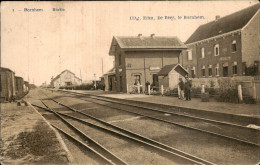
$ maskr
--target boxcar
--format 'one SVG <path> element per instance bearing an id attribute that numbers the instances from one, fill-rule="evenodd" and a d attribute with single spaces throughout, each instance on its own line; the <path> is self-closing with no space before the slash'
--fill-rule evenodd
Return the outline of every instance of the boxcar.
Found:
<path id="1" fill-rule="evenodd" d="M 19 98 L 23 96 L 24 86 L 24 81 L 22 77 L 15 76 L 16 84 L 16 85 L 17 98 Z"/>
<path id="2" fill-rule="evenodd" d="M 29 91 L 29 85 L 28 81 L 24 81 L 24 85 L 25 89 L 24 87 L 24 93 L 30 92 Z"/>
<path id="3" fill-rule="evenodd" d="M 16 95 L 15 84 L 15 73 L 11 70 L 10 69 L 1 67 L 0 69 L 1 74 L 0 78 L 1 78 L 0 92 L 1 94 L 1 102 L 7 101 L 11 101 Z"/>

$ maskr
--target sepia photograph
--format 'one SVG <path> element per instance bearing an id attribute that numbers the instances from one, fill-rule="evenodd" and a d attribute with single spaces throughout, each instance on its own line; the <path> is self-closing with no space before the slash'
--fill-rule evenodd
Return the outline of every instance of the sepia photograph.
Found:
<path id="1" fill-rule="evenodd" d="M 0 91 L 1 95 L 0 108 L 1 127 L 0 140 L 0 163 L 4 165 L 21 164 L 29 164 L 110 165 L 203 165 L 223 164 L 232 165 L 260 165 L 260 16 L 260 4 L 257 0 L 225 1 L 216 1 L 211 1 L 5 1 L 1 2 L 1 22 Z"/>

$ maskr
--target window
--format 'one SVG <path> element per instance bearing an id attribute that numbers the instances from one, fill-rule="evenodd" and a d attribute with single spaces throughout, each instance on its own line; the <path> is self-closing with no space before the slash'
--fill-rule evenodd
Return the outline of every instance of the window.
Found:
<path id="1" fill-rule="evenodd" d="M 236 75 L 237 73 L 237 64 L 236 60 L 233 64 L 233 74 Z"/>
<path id="2" fill-rule="evenodd" d="M 135 79 L 135 85 L 139 84 L 137 83 L 140 82 L 138 83 L 142 82 L 140 80 L 140 75 L 134 75 Z"/>
<path id="3" fill-rule="evenodd" d="M 236 41 L 235 39 L 232 43 L 232 52 L 236 52 Z"/>
<path id="4" fill-rule="evenodd" d="M 191 77 L 194 78 L 195 78 L 195 67 L 193 67 L 191 71 Z"/>
<path id="5" fill-rule="evenodd" d="M 189 50 L 187 51 L 188 55 L 188 60 L 192 60 L 192 50 Z"/>
<path id="6" fill-rule="evenodd" d="M 216 76 L 219 76 L 219 64 L 216 64 L 215 71 Z"/>
<path id="7" fill-rule="evenodd" d="M 208 68 L 208 76 L 211 77 L 212 75 L 212 65 L 209 65 Z"/>
<path id="8" fill-rule="evenodd" d="M 202 66 L 202 76 L 205 77 L 205 66 Z"/>
<path id="9" fill-rule="evenodd" d="M 228 63 L 226 62 L 227 63 L 223 63 L 223 77 L 227 77 L 228 75 Z"/>
<path id="10" fill-rule="evenodd" d="M 214 46 L 214 52 L 215 56 L 219 56 L 219 45 L 218 44 Z"/>
<path id="11" fill-rule="evenodd" d="M 205 53 L 203 52 L 205 52 L 203 47 L 202 49 L 201 47 L 201 58 L 205 58 Z"/>
<path id="12" fill-rule="evenodd" d="M 119 54 L 119 66 L 121 66 L 121 54 Z"/>

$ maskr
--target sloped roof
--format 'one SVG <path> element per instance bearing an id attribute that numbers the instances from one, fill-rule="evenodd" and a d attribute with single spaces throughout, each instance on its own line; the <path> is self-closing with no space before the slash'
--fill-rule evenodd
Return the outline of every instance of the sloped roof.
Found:
<path id="1" fill-rule="evenodd" d="M 8 68 L 0 67 L 0 70 L 6 70 L 14 73 L 14 71 L 12 71 L 12 70 Z"/>
<path id="2" fill-rule="evenodd" d="M 111 69 L 102 76 L 100 77 L 105 77 L 107 75 L 111 75 L 115 74 L 115 67 L 114 67 Z"/>
<path id="3" fill-rule="evenodd" d="M 125 49 L 130 49 L 128 50 L 135 49 L 185 49 L 187 48 L 177 37 L 173 37 L 153 36 L 129 36 L 125 37 L 121 36 L 114 36 L 112 41 L 109 53 L 110 55 L 114 55 L 115 51 L 115 46 L 118 44 L 120 48 Z"/>
<path id="4" fill-rule="evenodd" d="M 53 77 L 52 82 L 58 79 L 59 77 L 60 79 L 60 75 L 61 75 L 65 72 L 67 71 L 73 74 L 75 78 L 80 79 L 78 80 L 82 80 L 80 78 L 76 77 L 74 73 L 67 69 L 63 71 L 58 75 L 54 78 Z"/>
<path id="5" fill-rule="evenodd" d="M 259 9 L 260 7 L 260 3 L 257 4 L 252 6 L 234 13 L 210 22 L 202 25 L 197 28 L 195 32 L 191 35 L 185 43 L 186 44 L 192 43 L 219 35 L 233 31 L 241 29 L 245 26 L 256 13 Z"/>
<path id="6" fill-rule="evenodd" d="M 166 65 L 159 71 L 157 75 L 161 76 L 159 75 L 163 76 L 167 76 L 171 70 L 176 69 L 178 67 L 179 67 L 187 73 L 189 72 L 185 69 L 179 64 L 172 64 L 170 65 Z"/>

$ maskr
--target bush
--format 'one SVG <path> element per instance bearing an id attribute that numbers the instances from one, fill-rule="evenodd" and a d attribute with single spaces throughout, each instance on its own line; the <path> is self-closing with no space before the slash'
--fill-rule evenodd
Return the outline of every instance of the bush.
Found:
<path id="1" fill-rule="evenodd" d="M 229 102 L 238 103 L 238 93 L 236 88 L 222 88 L 219 90 L 219 94 L 216 98 L 217 101 L 222 102 Z"/>
<path id="2" fill-rule="evenodd" d="M 80 84 L 82 85 L 75 86 L 75 90 L 90 90 L 94 87 L 93 86 L 92 84 Z"/>

